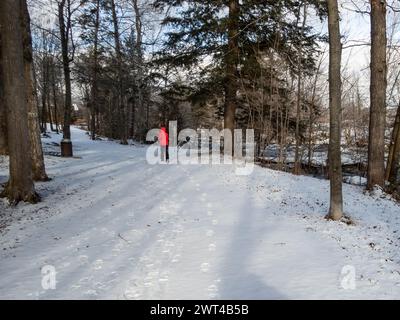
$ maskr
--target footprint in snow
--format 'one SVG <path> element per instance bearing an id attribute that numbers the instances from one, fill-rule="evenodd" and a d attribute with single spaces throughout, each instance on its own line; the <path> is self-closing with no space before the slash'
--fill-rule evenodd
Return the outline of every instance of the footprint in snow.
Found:
<path id="1" fill-rule="evenodd" d="M 93 268 L 94 270 L 98 270 L 102 269 L 103 264 L 103 260 L 100 259 L 96 260 L 93 264 Z"/>
<path id="2" fill-rule="evenodd" d="M 219 293 L 218 292 L 219 290 L 217 285 L 215 284 L 211 285 L 210 285 L 207 290 L 208 292 L 208 297 L 211 299 L 215 299 L 219 297 Z"/>
<path id="3" fill-rule="evenodd" d="M 124 293 L 124 297 L 129 300 L 136 300 L 141 298 L 142 297 L 142 293 L 136 289 L 126 289 Z"/>
<path id="4" fill-rule="evenodd" d="M 97 291 L 93 289 L 91 289 L 87 290 L 85 293 L 84 291 L 84 295 L 89 296 L 94 297 L 98 295 Z"/>
<path id="5" fill-rule="evenodd" d="M 159 277 L 158 281 L 161 283 L 165 283 L 169 281 L 169 272 L 165 271 L 167 272 L 163 272 Z"/>
<path id="6" fill-rule="evenodd" d="M 201 263 L 200 269 L 203 273 L 207 273 L 208 272 L 210 267 L 209 263 L 203 263 L 202 265 Z"/>
<path id="7" fill-rule="evenodd" d="M 212 237 L 214 235 L 214 231 L 212 230 L 208 230 L 206 233 L 207 237 Z"/>
<path id="8" fill-rule="evenodd" d="M 176 254 L 172 259 L 172 261 L 171 259 L 172 263 L 176 263 L 180 261 L 179 260 L 181 256 L 180 254 Z"/>
<path id="9" fill-rule="evenodd" d="M 80 255 L 82 256 L 79 256 L 79 261 L 81 265 L 87 264 L 88 262 L 88 256 L 84 255 Z"/>

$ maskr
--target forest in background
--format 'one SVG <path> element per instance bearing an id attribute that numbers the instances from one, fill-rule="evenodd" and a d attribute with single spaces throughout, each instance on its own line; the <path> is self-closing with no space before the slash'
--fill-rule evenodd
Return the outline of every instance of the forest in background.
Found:
<path id="1" fill-rule="evenodd" d="M 10 179 L 2 193 L 13 203 L 23 200 L 34 202 L 40 200 L 34 189 L 34 181 L 47 180 L 40 137 L 50 130 L 62 134 L 60 155 L 67 157 L 74 155 L 69 126 L 75 124 L 86 126 L 92 140 L 105 138 L 116 139 L 126 146 L 132 140 L 144 142 L 147 131 L 177 119 L 179 128 L 255 129 L 257 159 L 261 164 L 297 174 L 310 173 L 328 175 L 331 181 L 331 218 L 338 219 L 342 217 L 341 189 L 343 170 L 366 178 L 368 190 L 377 185 L 391 193 L 399 195 L 400 130 L 399 67 L 399 7 L 396 1 L 327 1 L 312 0 L 296 1 L 250 1 L 93 0 L 24 1 L 2 1 L 1 7 L 0 130 L 0 154 L 10 154 Z M 352 10 L 370 21 L 371 41 L 356 39 L 349 40 L 341 33 L 339 14 L 345 10 Z M 342 52 L 359 46 L 371 46 L 370 66 L 356 72 L 342 56 Z M 329 25 L 325 33 L 318 30 L 315 17 L 321 24 Z M 368 92 L 365 83 L 371 86 Z"/>

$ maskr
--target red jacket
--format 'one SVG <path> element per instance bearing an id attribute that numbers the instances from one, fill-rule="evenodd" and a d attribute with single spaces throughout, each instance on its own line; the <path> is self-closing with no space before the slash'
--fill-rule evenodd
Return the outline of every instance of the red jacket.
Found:
<path id="1" fill-rule="evenodd" d="M 169 138 L 168 134 L 165 127 L 162 127 L 159 133 L 159 142 L 162 147 L 168 146 Z"/>

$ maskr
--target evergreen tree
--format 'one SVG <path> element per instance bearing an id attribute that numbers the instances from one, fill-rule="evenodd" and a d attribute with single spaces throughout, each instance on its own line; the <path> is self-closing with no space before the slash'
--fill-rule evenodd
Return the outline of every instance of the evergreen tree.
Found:
<path id="1" fill-rule="evenodd" d="M 197 66 L 201 71 L 200 76 L 192 79 L 198 89 L 202 84 L 211 89 L 209 96 L 219 93 L 211 88 L 222 89 L 224 98 L 224 118 L 225 128 L 234 129 L 237 116 L 239 80 L 245 78 L 245 71 L 249 73 L 260 73 L 261 65 L 257 58 L 270 50 L 287 62 L 291 69 L 296 68 L 290 57 L 296 56 L 300 43 L 303 51 L 301 62 L 303 70 L 310 70 L 314 64 L 314 54 L 316 47 L 316 37 L 309 26 L 305 26 L 303 32 L 299 32 L 295 17 L 295 13 L 300 5 L 297 1 L 213 1 L 209 0 L 199 1 L 155 0 L 155 8 L 173 7 L 175 14 L 167 16 L 163 22 L 169 29 L 163 49 L 158 52 L 157 62 L 188 70 Z M 315 7 L 321 16 L 326 12 L 325 1 L 306 1 Z M 203 61 L 212 61 L 207 64 Z M 203 79 L 208 78 L 209 82 Z"/>

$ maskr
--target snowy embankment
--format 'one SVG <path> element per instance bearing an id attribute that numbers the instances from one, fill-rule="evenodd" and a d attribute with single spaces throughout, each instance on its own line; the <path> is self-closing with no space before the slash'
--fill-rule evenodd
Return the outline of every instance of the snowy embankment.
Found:
<path id="1" fill-rule="evenodd" d="M 8 208 L 3 200 L 0 204 L 0 298 L 41 299 L 100 299 L 104 298 L 119 299 L 303 299 L 400 298 L 400 208 L 397 203 L 379 196 L 364 195 L 361 187 L 344 185 L 345 212 L 355 221 L 355 225 L 326 221 L 322 219 L 328 210 L 328 181 L 292 175 L 257 167 L 251 176 L 236 176 L 231 166 L 204 166 L 149 165 L 145 160 L 146 148 L 141 146 L 121 146 L 114 142 L 98 141 L 92 142 L 84 132 L 74 128 L 73 137 L 76 159 L 46 158 L 47 169 L 53 181 L 36 185 L 44 200 L 36 205 L 19 204 L 15 209 Z M 55 266 L 57 284 L 54 290 L 43 290 L 41 269 L 46 265 Z M 355 272 L 355 288 L 343 288 L 342 270 L 345 265 Z M 6 180 L 6 165 L 0 162 L 0 183 Z"/>

